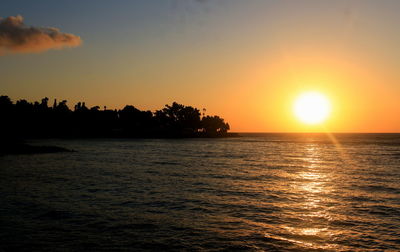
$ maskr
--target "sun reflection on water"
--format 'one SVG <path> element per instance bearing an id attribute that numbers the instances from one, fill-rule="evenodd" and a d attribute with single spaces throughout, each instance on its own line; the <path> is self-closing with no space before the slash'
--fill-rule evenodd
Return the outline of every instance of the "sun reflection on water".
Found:
<path id="1" fill-rule="evenodd" d="M 332 219 L 329 213 L 329 209 L 326 203 L 329 201 L 324 195 L 328 194 L 331 190 L 328 185 L 331 180 L 329 173 L 326 169 L 329 169 L 321 158 L 323 149 L 319 145 L 314 143 L 308 143 L 302 152 L 304 156 L 300 158 L 302 164 L 301 171 L 293 173 L 293 179 L 290 185 L 292 191 L 299 195 L 299 200 L 293 203 L 296 213 L 297 223 L 282 226 L 283 230 L 286 230 L 286 240 L 294 243 L 300 244 L 306 247 L 318 249 L 334 249 L 333 245 L 329 244 L 329 241 L 334 234 L 329 228 L 329 221 Z"/>

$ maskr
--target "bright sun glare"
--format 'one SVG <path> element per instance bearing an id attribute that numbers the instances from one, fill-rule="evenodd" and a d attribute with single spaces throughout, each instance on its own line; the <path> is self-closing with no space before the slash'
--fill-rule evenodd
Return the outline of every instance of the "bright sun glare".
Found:
<path id="1" fill-rule="evenodd" d="M 328 99 L 322 94 L 318 92 L 307 92 L 300 95 L 296 100 L 294 104 L 294 113 L 299 120 L 304 123 L 309 124 L 318 124 L 324 122 L 328 117 L 330 113 L 331 109 L 331 105 Z"/>

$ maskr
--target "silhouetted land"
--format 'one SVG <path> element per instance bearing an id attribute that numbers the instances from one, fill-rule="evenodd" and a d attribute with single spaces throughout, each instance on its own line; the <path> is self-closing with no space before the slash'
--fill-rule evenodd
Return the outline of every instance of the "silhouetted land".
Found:
<path id="1" fill-rule="evenodd" d="M 72 152 L 74 151 L 70 150 L 60 147 L 54 146 L 34 146 L 18 141 L 3 141 L 0 145 L 0 156 L 2 155 L 23 154 L 34 154 L 47 153 L 68 152 Z"/>
<path id="2" fill-rule="evenodd" d="M 139 110 L 130 104 L 119 110 L 102 109 L 98 106 L 87 108 L 84 102 L 78 102 L 73 109 L 68 108 L 66 99 L 58 103 L 55 99 L 52 107 L 48 105 L 49 98 L 44 98 L 39 102 L 29 102 L 25 100 L 19 100 L 14 103 L 8 96 L 0 96 L 1 139 L 3 143 L 28 138 L 76 138 L 99 137 L 157 138 L 211 137 L 220 137 L 235 136 L 228 132 L 230 125 L 218 116 L 201 115 L 200 110 L 190 106 L 174 103 L 154 112 Z"/>

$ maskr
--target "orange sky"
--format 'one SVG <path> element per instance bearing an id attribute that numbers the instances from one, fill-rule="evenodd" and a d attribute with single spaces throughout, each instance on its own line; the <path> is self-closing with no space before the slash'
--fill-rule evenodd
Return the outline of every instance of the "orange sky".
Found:
<path id="1" fill-rule="evenodd" d="M 230 102 L 220 106 L 222 110 L 228 111 L 227 116 L 238 131 L 256 131 L 263 132 L 266 128 L 272 132 L 324 131 L 341 132 L 398 132 L 400 127 L 400 89 L 395 85 L 399 79 L 378 66 L 337 54 L 311 55 L 312 52 L 299 54 L 295 54 L 277 59 L 273 64 L 265 66 L 255 67 L 247 85 L 239 85 L 229 92 Z M 318 91 L 327 96 L 332 104 L 332 111 L 327 121 L 322 125 L 307 125 L 298 121 L 293 114 L 293 104 L 297 96 L 306 91 Z M 248 111 L 257 111 L 257 113 L 248 113 Z"/>
<path id="2" fill-rule="evenodd" d="M 66 99 L 71 108 L 77 101 L 85 101 L 90 106 L 105 105 L 109 108 L 120 108 L 129 103 L 141 109 L 155 110 L 175 101 L 201 109 L 206 108 L 208 114 L 219 115 L 230 123 L 232 132 L 287 132 L 320 131 L 345 132 L 400 132 L 400 52 L 397 47 L 400 42 L 400 19 L 396 10 L 400 9 L 400 2 L 396 1 L 320 1 L 228 1 L 184 1 L 173 4 L 168 1 L 139 1 L 111 3 L 101 2 L 95 8 L 87 3 L 78 3 L 72 9 L 68 1 L 43 1 L 33 8 L 31 2 L 17 5 L 12 1 L 6 2 L 0 11 L 1 18 L 19 14 L 24 17 L 26 24 L 41 27 L 55 27 L 72 36 L 79 36 L 83 43 L 81 47 L 30 54 L 8 54 L 0 56 L 0 94 L 10 96 L 14 101 L 18 99 L 39 100 L 44 97 Z M 317 91 L 326 95 L 332 102 L 332 114 L 323 125 L 309 126 L 298 121 L 293 114 L 293 104 L 297 96 L 306 91 Z"/>

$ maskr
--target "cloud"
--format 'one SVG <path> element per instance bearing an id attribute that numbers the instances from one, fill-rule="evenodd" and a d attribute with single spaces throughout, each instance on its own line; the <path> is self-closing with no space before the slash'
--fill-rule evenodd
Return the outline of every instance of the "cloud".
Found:
<path id="1" fill-rule="evenodd" d="M 26 26 L 23 21 L 23 17 L 19 15 L 15 16 L 11 16 L 6 18 L 0 18 L 0 55 L 3 55 L 7 53 L 37 53 L 53 49 L 62 49 L 68 47 L 76 47 L 82 44 L 82 41 L 80 37 L 69 33 L 62 33 L 59 29 L 50 27 L 40 27 Z"/>

